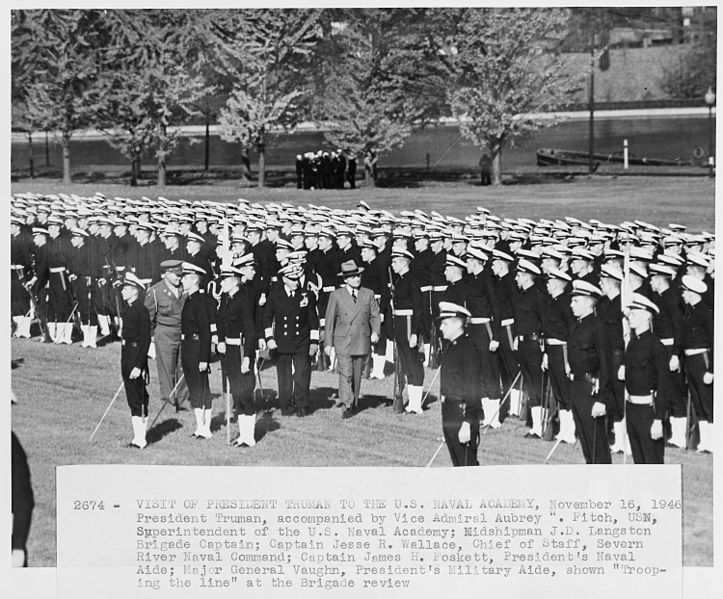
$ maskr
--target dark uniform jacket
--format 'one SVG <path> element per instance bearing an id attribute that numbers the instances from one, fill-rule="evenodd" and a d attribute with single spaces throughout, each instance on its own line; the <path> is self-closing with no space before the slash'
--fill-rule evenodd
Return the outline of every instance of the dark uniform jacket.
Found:
<path id="1" fill-rule="evenodd" d="M 211 351 L 211 324 L 209 313 L 207 297 L 197 291 L 191 294 L 186 301 L 183 307 L 181 318 L 181 330 L 182 336 L 186 339 L 190 337 L 197 336 L 199 347 L 199 362 L 209 362 Z"/>
<path id="2" fill-rule="evenodd" d="M 576 321 L 571 329 L 568 341 L 568 361 L 571 373 L 575 380 L 585 380 L 589 379 L 593 381 L 593 393 L 598 390 L 597 401 L 608 404 L 610 399 L 605 391 L 608 384 L 608 373 L 607 356 L 605 350 L 605 329 L 597 316 L 593 313 Z"/>
<path id="3" fill-rule="evenodd" d="M 254 306 L 249 297 L 240 287 L 233 296 L 223 294 L 218 312 L 217 321 L 219 342 L 224 342 L 228 339 L 240 339 L 243 349 L 243 356 L 253 359 L 256 345 L 256 333 L 254 315 Z"/>
<path id="4" fill-rule="evenodd" d="M 632 333 L 624 355 L 625 375 L 625 385 L 629 395 L 644 396 L 655 393 L 664 388 L 668 371 L 668 364 L 667 353 L 661 341 L 648 329 L 639 336 Z M 667 406 L 663 397 L 654 401 L 655 411 L 655 419 L 663 420 Z"/>
<path id="5" fill-rule="evenodd" d="M 149 313 L 145 306 L 138 299 L 126 306 L 122 316 L 122 341 L 123 345 L 122 360 L 122 367 L 137 367 L 142 370 L 147 370 L 147 356 L 151 338 L 151 326 Z"/>
<path id="6" fill-rule="evenodd" d="M 473 343 L 467 334 L 463 334 L 449 344 L 448 348 L 443 357 L 440 379 L 441 383 L 440 391 L 445 400 L 451 399 L 465 402 L 468 411 L 474 409 L 479 410 L 481 406 L 480 390 L 481 382 L 480 366 L 481 362 Z"/>
<path id="7" fill-rule="evenodd" d="M 263 318 L 264 334 L 267 342 L 272 339 L 276 342 L 278 353 L 295 353 L 302 347 L 311 343 L 319 344 L 319 319 L 316 306 L 316 299 L 314 294 L 306 289 L 298 288 L 290 298 L 283 283 L 279 283 L 270 290 L 264 309 Z"/>

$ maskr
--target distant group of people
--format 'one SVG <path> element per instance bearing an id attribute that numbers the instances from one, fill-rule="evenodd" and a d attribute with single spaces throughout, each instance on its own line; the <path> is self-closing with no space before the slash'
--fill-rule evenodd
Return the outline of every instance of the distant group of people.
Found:
<path id="1" fill-rule="evenodd" d="M 346 181 L 351 189 L 356 188 L 356 157 L 338 150 L 319 150 L 315 152 L 307 152 L 303 154 L 297 154 L 295 164 L 298 189 L 344 189 Z"/>

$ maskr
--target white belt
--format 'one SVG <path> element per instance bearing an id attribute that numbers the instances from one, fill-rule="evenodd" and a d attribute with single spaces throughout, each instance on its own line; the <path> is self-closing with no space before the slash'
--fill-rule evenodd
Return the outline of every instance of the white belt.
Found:
<path id="1" fill-rule="evenodd" d="M 13 264 L 15 265 L 11 265 L 11 269 L 18 270 L 24 270 L 25 267 L 23 265 L 19 264 Z"/>
<path id="2" fill-rule="evenodd" d="M 116 266 L 115 270 L 121 272 L 119 271 L 123 271 L 127 268 L 124 266 Z"/>
<path id="3" fill-rule="evenodd" d="M 323 287 L 322 290 L 324 292 L 332 292 L 337 288 L 334 286 L 325 286 L 327 287 Z"/>
<path id="4" fill-rule="evenodd" d="M 553 346 L 557 346 L 566 345 L 567 342 L 559 339 L 550 338 L 552 339 L 546 339 L 545 342 L 548 345 Z"/>
<path id="5" fill-rule="evenodd" d="M 66 269 L 66 267 L 51 267 L 53 268 L 49 268 L 49 272 L 54 273 L 61 273 L 65 271 Z"/>
<path id="6" fill-rule="evenodd" d="M 448 286 L 444 285 L 445 286 L 433 286 L 432 289 L 433 291 L 438 292 L 446 291 Z"/>
<path id="7" fill-rule="evenodd" d="M 433 287 L 430 285 L 428 286 L 420 287 L 420 291 L 424 293 L 425 292 L 432 291 Z"/>
<path id="8" fill-rule="evenodd" d="M 640 405 L 653 405 L 653 397 L 652 393 L 647 395 L 629 395 L 627 399 L 629 403 Z"/>
<path id="9" fill-rule="evenodd" d="M 241 339 L 239 338 L 225 338 L 225 342 L 227 345 L 236 346 L 240 346 L 241 344 Z"/>
<path id="10" fill-rule="evenodd" d="M 505 319 L 501 321 L 501 326 L 509 326 L 515 323 L 514 318 L 509 318 L 511 319 Z"/>
<path id="11" fill-rule="evenodd" d="M 395 315 L 393 316 L 409 316 L 413 315 L 413 310 L 411 309 L 401 309 L 399 310 L 395 310 L 393 314 Z"/>
<path id="12" fill-rule="evenodd" d="M 376 300 L 380 300 L 381 298 L 381 294 L 375 294 L 374 296 Z"/>
<path id="13" fill-rule="evenodd" d="M 696 348 L 692 349 L 685 349 L 684 352 L 686 356 L 692 356 L 702 354 L 709 350 L 706 349 L 708 348 Z"/>
<path id="14" fill-rule="evenodd" d="M 144 279 L 139 279 L 140 282 L 145 285 L 150 285 L 151 281 L 152 283 L 152 278 L 148 278 Z"/>
<path id="15" fill-rule="evenodd" d="M 491 322 L 491 319 L 486 317 L 473 317 L 469 318 L 469 323 L 472 324 L 485 324 Z"/>
<path id="16" fill-rule="evenodd" d="M 674 339 L 672 338 L 665 338 L 667 339 L 662 339 L 660 340 L 663 345 L 666 346 L 673 346 L 674 342 Z"/>

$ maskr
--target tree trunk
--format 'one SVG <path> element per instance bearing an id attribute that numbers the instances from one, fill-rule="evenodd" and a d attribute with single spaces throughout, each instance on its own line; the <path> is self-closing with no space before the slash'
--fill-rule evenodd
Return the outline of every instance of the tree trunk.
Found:
<path id="1" fill-rule="evenodd" d="M 63 179 L 63 183 L 68 184 L 72 182 L 71 172 L 70 151 L 69 145 L 70 139 L 68 135 L 63 135 L 62 140 L 62 147 Z"/>
<path id="2" fill-rule="evenodd" d="M 158 150 L 157 154 L 158 158 L 157 163 L 157 185 L 160 187 L 165 187 L 166 183 L 167 170 L 166 157 L 166 130 L 164 126 L 160 126 L 159 131 L 160 131 L 158 139 Z"/>
<path id="3" fill-rule="evenodd" d="M 250 181 L 251 177 L 250 161 L 249 152 L 247 147 L 242 147 L 241 152 L 241 177 L 243 181 Z"/>
<path id="4" fill-rule="evenodd" d="M 259 136 L 257 141 L 258 161 L 258 169 L 259 173 L 258 178 L 258 187 L 262 188 L 265 187 L 265 141 L 263 132 L 261 132 Z"/>
<path id="5" fill-rule="evenodd" d="M 501 145 L 496 144 L 491 147 L 492 160 L 491 177 L 492 185 L 497 186 L 502 185 L 502 178 L 501 159 L 502 149 Z"/>
<path id="6" fill-rule="evenodd" d="M 33 150 L 32 133 L 28 132 L 29 155 L 29 172 L 30 178 L 34 178 L 34 161 Z"/>
<path id="7" fill-rule="evenodd" d="M 45 165 L 46 167 L 50 167 L 50 161 L 49 140 L 49 135 L 47 131 L 45 133 Z"/>
<path id="8" fill-rule="evenodd" d="M 205 124 L 205 142 L 204 165 L 204 170 L 207 171 L 209 170 L 210 148 L 210 116 L 208 111 L 205 116 L 206 117 Z"/>
<path id="9" fill-rule="evenodd" d="M 365 153 L 364 156 L 365 181 L 365 185 L 372 187 L 376 186 L 377 173 L 376 162 L 376 156 L 370 153 Z"/>
<path id="10" fill-rule="evenodd" d="M 131 178 L 130 185 L 134 187 L 138 185 L 138 181 L 141 175 L 141 163 L 140 152 L 134 152 L 131 162 Z"/>

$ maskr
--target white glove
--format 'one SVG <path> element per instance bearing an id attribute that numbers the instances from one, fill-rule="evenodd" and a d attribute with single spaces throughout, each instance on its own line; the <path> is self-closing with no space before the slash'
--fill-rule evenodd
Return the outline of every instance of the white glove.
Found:
<path id="1" fill-rule="evenodd" d="M 208 363 L 206 362 L 199 362 L 199 372 L 206 372 L 208 368 Z"/>
<path id="2" fill-rule="evenodd" d="M 662 421 L 658 419 L 655 419 L 652 424 L 650 429 L 651 439 L 656 440 L 663 438 L 663 432 Z"/>
<path id="3" fill-rule="evenodd" d="M 324 348 L 324 352 L 327 356 L 331 356 L 332 346 L 328 345 L 325 345 Z"/>
<path id="4" fill-rule="evenodd" d="M 149 359 L 155 360 L 156 356 L 156 349 L 153 337 L 149 346 L 147 355 Z"/>
<path id="5" fill-rule="evenodd" d="M 219 342 L 217 345 L 217 352 L 220 354 L 225 354 L 226 352 L 226 346 L 225 342 Z"/>
<path id="6" fill-rule="evenodd" d="M 274 339 L 270 339 L 267 343 L 266 345 L 269 351 L 271 351 L 277 349 L 277 345 Z"/>
<path id="7" fill-rule="evenodd" d="M 130 373 L 129 376 L 130 379 L 137 379 L 141 374 L 141 369 L 137 367 L 134 367 Z"/>
<path id="8" fill-rule="evenodd" d="M 669 363 L 669 368 L 671 372 L 678 371 L 680 368 L 680 364 L 678 356 L 674 354 L 674 355 L 671 356 Z"/>
<path id="9" fill-rule="evenodd" d="M 548 354 L 546 353 L 544 353 L 542 359 L 541 368 L 544 370 L 548 370 L 548 365 L 549 367 L 548 360 Z"/>
<path id="10" fill-rule="evenodd" d="M 411 336 L 410 334 L 409 344 L 410 348 L 413 348 L 417 346 L 418 338 L 417 334 L 412 334 Z"/>
<path id="11" fill-rule="evenodd" d="M 705 372 L 703 376 L 703 380 L 704 384 L 709 385 L 713 383 L 714 377 L 713 373 L 709 372 Z"/>
<path id="12" fill-rule="evenodd" d="M 370 340 L 372 344 L 376 344 L 379 340 L 379 334 L 375 332 L 372 332 L 371 334 L 371 338 Z"/>
<path id="13" fill-rule="evenodd" d="M 266 343 L 265 339 L 261 338 L 258 342 L 258 349 L 261 351 L 265 351 L 267 346 Z"/>
<path id="14" fill-rule="evenodd" d="M 248 374 L 250 370 L 250 361 L 249 357 L 245 356 L 242 360 L 241 365 L 241 372 L 244 374 Z"/>
<path id="15" fill-rule="evenodd" d="M 622 381 L 625 380 L 625 374 L 626 370 L 624 365 L 621 365 L 618 370 L 617 375 L 618 379 Z"/>
<path id="16" fill-rule="evenodd" d="M 465 444 L 469 442 L 471 438 L 470 424 L 466 421 L 464 421 L 461 426 L 458 434 L 459 442 Z"/>
<path id="17" fill-rule="evenodd" d="M 592 406 L 591 415 L 594 418 L 603 417 L 606 413 L 606 406 L 604 403 L 596 401 Z"/>
<path id="18" fill-rule="evenodd" d="M 499 341 L 493 340 L 491 340 L 489 346 L 489 350 L 492 352 L 498 351 L 497 350 L 499 346 Z"/>

